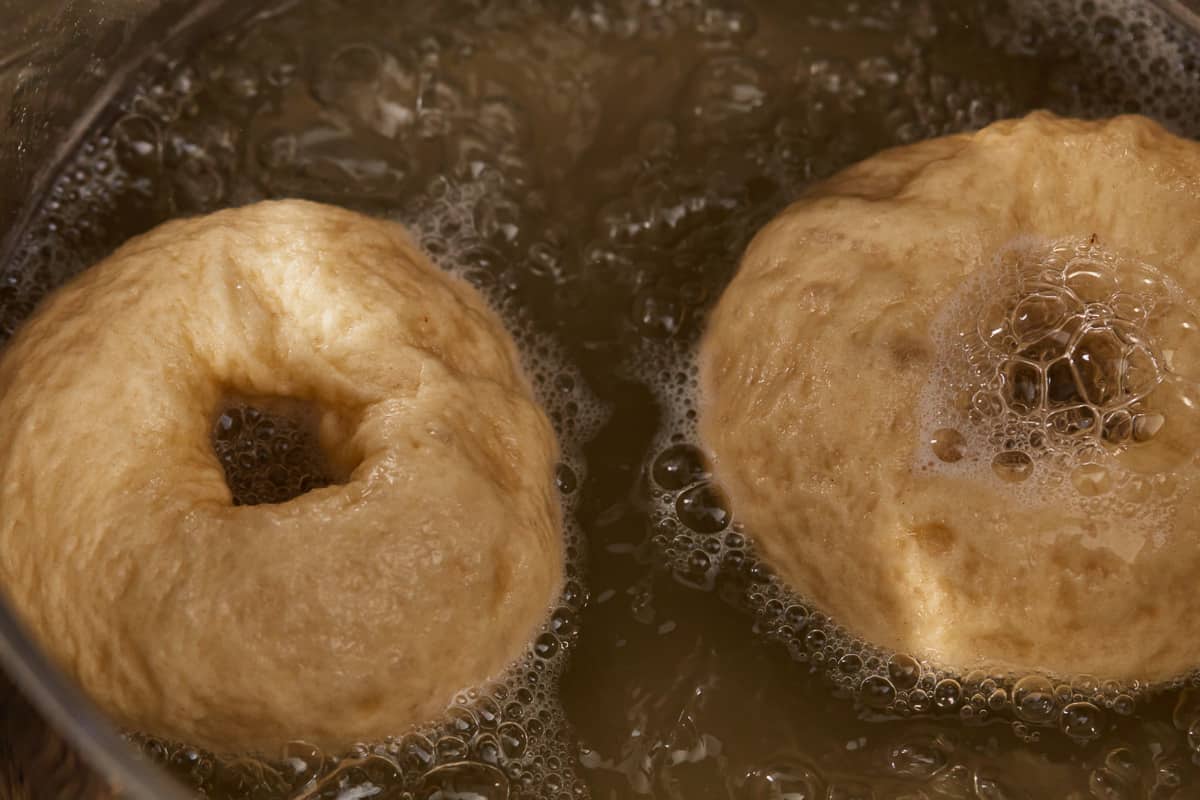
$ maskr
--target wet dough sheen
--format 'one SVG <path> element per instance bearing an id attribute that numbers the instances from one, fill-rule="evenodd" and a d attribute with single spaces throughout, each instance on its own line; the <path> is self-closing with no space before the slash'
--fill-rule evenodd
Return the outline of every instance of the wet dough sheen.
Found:
<path id="1" fill-rule="evenodd" d="M 1087 123 L 1040 113 L 983 130 L 883 152 L 817 187 L 759 232 L 713 315 L 701 351 L 701 433 L 735 513 L 782 579 L 858 635 L 880 646 L 926 656 L 957 669 L 978 666 L 1147 679 L 1174 677 L 1200 664 L 1200 595 L 1193 590 L 1200 566 L 1194 465 L 1184 469 L 1168 525 L 1150 531 L 1136 520 L 1080 514 L 1069 503 L 1017 503 L 1000 483 L 920 471 L 918 397 L 936 365 L 930 323 L 967 279 L 1017 237 L 1083 238 L 1154 265 L 1193 298 L 1200 297 L 1200 147 L 1139 116 Z"/>
<path id="2" fill-rule="evenodd" d="M 472 288 L 434 267 L 399 225 L 304 201 L 265 203 L 165 225 L 139 237 L 53 295 L 11 342 L 0 363 L 0 579 L 9 598 L 52 655 L 124 726 L 223 750 L 272 748 L 293 737 L 331 746 L 391 734 L 440 714 L 456 692 L 496 675 L 521 654 L 559 589 L 563 564 L 560 511 L 552 480 L 557 445 L 501 323 Z M 321 446 L 351 473 L 347 483 L 311 491 L 283 504 L 234 507 L 209 435 L 223 397 L 229 394 L 304 399 L 322 409 Z"/>

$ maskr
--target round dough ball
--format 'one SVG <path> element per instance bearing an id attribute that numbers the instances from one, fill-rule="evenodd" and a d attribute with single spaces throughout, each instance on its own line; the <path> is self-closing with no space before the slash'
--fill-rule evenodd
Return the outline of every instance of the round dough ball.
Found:
<path id="1" fill-rule="evenodd" d="M 1168 347 L 1155 339 L 1156 313 L 1195 314 L 1200 276 L 1200 145 L 1175 137 L 1148 119 L 1132 116 L 1087 123 L 1038 112 L 1026 118 L 881 153 L 819 185 L 759 232 L 714 312 L 701 349 L 700 432 L 735 514 L 781 579 L 855 634 L 874 644 L 963 670 L 976 667 L 1147 680 L 1172 679 L 1200 665 L 1200 493 L 1194 460 L 1200 437 L 1195 418 L 1200 358 L 1191 324 L 1191 343 Z M 1077 379 L 1061 359 L 1022 383 L 1032 348 L 1005 357 L 1014 371 L 985 375 L 993 393 L 1028 387 L 1030 411 L 1018 397 L 999 418 L 1021 442 L 1006 442 L 1001 424 L 989 440 L 973 395 L 954 392 L 975 386 L 965 353 L 982 338 L 990 304 L 997 303 L 1014 326 L 1015 274 L 1033 294 L 1042 281 L 1077 280 L 1082 264 L 1123 285 L 1154 274 L 1168 296 L 1145 323 L 1124 320 L 1127 293 L 1093 305 L 1085 287 L 1056 289 L 1126 352 L 1127 362 L 1102 362 L 1067 322 Z M 1155 444 L 1118 439 L 1108 427 L 1136 377 L 1132 359 L 1141 336 L 1161 363 L 1148 396 L 1128 408 L 1146 410 Z M 960 421 L 962 440 L 936 458 L 930 431 L 936 417 Z M 1068 405 L 1086 420 L 1076 429 L 1037 428 L 1050 412 Z M 1111 389 L 1101 438 L 1082 396 Z M 1069 457 L 1042 457 L 1059 434 L 1085 442 Z M 1031 457 L 1016 470 L 1000 454 L 1013 446 Z M 1115 365 L 1111 385 L 1085 372 Z"/>
<path id="2" fill-rule="evenodd" d="M 497 675 L 521 655 L 559 592 L 563 571 L 561 508 L 552 484 L 558 448 L 502 323 L 468 284 L 435 268 L 400 225 L 305 201 L 267 202 L 164 225 L 130 242 L 51 296 L 12 340 L 0 362 L 0 580 L 9 599 L 51 654 L 122 726 L 223 751 L 267 750 L 296 737 L 330 748 L 395 733 L 442 714 L 455 693 Z M 299 400 L 317 411 L 321 448 L 349 476 L 344 484 L 316 489 L 281 504 L 235 506 L 210 438 L 215 419 L 229 396 Z"/>

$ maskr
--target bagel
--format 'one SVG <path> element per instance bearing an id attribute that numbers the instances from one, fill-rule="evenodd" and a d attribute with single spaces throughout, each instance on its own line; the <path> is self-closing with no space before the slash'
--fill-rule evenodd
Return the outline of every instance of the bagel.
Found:
<path id="1" fill-rule="evenodd" d="M 561 510 L 553 480 L 558 447 L 503 324 L 471 286 L 435 267 L 400 225 L 309 202 L 279 200 L 168 223 L 132 240 L 49 297 L 11 341 L 0 360 L 0 580 L 7 598 L 47 650 L 119 724 L 132 729 L 221 751 L 269 751 L 296 737 L 327 748 L 390 735 L 441 715 L 456 693 L 499 675 L 525 651 L 559 591 L 564 572 Z M 235 505 L 213 446 L 214 423 L 232 397 L 304 404 L 316 415 L 320 448 L 344 480 L 276 504 Z"/>
<path id="2" fill-rule="evenodd" d="M 815 187 L 758 233 L 710 318 L 699 352 L 699 431 L 717 479 L 762 558 L 786 585 L 867 644 L 921 657 L 960 674 L 974 668 L 1147 681 L 1168 681 L 1200 666 L 1200 597 L 1192 590 L 1200 568 L 1200 490 L 1197 483 L 1200 267 L 1200 147 L 1139 116 L 1082 122 L 1037 112 L 1026 118 L 883 152 Z"/>

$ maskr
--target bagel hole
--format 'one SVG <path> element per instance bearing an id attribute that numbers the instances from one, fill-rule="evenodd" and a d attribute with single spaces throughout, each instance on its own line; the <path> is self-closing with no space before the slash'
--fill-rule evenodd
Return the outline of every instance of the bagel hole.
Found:
<path id="1" fill-rule="evenodd" d="M 351 470 L 340 467 L 321 444 L 320 428 L 322 411 L 313 404 L 292 398 L 231 396 L 226 398 L 217 411 L 211 433 L 213 450 L 221 464 L 235 506 L 284 503 L 315 489 L 347 482 Z"/>

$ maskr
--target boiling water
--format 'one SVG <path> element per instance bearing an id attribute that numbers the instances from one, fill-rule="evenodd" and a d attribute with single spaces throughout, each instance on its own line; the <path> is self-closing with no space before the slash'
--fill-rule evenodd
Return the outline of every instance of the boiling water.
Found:
<path id="1" fill-rule="evenodd" d="M 217 38 L 157 54 L 55 178 L 0 273 L 0 335 L 8 336 L 46 292 L 130 236 L 170 217 L 281 195 L 329 201 L 410 222 L 434 257 L 480 286 L 511 321 L 567 451 L 559 486 L 584 535 L 571 541 L 569 591 L 524 660 L 504 681 L 463 694 L 446 720 L 341 754 L 320 753 L 298 741 L 277 759 L 236 759 L 136 737 L 147 752 L 211 797 L 465 797 L 856 798 L 1191 797 L 1199 794 L 1200 697 L 1186 684 L 1152 695 L 1085 676 L 1067 679 L 945 674 L 904 656 L 873 651 L 785 592 L 738 532 L 694 448 L 690 347 L 750 235 L 808 184 L 886 146 L 973 127 L 1036 107 L 1089 116 L 1140 110 L 1189 135 L 1200 135 L 1200 47 L 1162 15 L 1139 4 L 1077 0 L 1018 2 L 594 0 L 416 3 L 318 0 L 265 12 Z M 244 426 L 248 407 L 237 407 L 241 428 L 214 422 L 231 484 L 246 485 L 245 502 L 275 501 L 331 476 L 289 413 Z M 279 440 L 313 458 L 268 482 Z M 984 428 L 947 423 L 928 435 L 953 453 L 952 429 L 966 441 Z M 598 416 L 585 384 L 611 412 L 599 435 L 590 435 Z"/>

